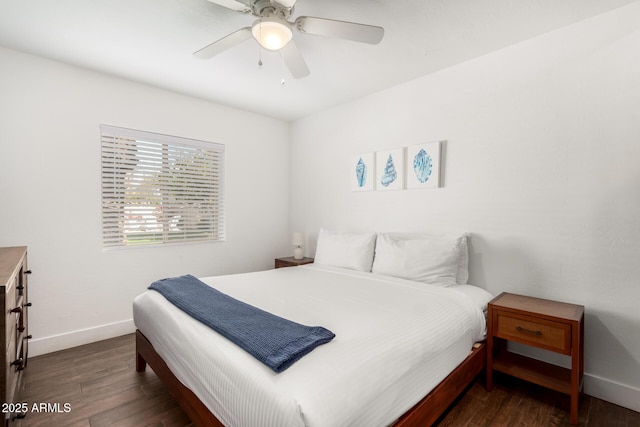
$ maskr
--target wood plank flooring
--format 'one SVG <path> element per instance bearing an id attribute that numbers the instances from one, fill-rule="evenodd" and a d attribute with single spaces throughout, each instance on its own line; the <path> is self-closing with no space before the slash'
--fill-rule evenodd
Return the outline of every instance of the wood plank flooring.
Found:
<path id="1" fill-rule="evenodd" d="M 150 368 L 142 374 L 135 371 L 135 338 L 133 334 L 32 358 L 24 372 L 23 383 L 19 401 L 28 403 L 30 408 L 34 403 L 70 403 L 71 410 L 66 413 L 29 412 L 25 418 L 17 421 L 16 426 L 86 427 L 145 426 L 192 426 L 190 421 L 166 390 Z"/>
<path id="2" fill-rule="evenodd" d="M 34 404 L 50 404 L 47 410 L 57 410 L 55 403 L 59 404 L 59 412 L 29 412 L 24 420 L 16 420 L 15 426 L 88 427 L 116 426 L 149 427 L 194 426 L 148 367 L 145 373 L 135 373 L 135 340 L 133 334 L 29 359 L 25 372 L 19 401 L 28 403 L 30 410 Z M 569 426 L 568 415 L 569 401 L 567 396 L 505 376 L 497 376 L 493 393 L 487 393 L 481 379 L 471 385 L 450 409 L 438 422 L 438 427 L 453 426 Z M 603 426 L 640 427 L 640 414 L 586 395 L 580 400 L 579 421 L 581 426 L 598 427 Z M 64 412 L 64 403 L 70 404 L 70 411 Z"/>

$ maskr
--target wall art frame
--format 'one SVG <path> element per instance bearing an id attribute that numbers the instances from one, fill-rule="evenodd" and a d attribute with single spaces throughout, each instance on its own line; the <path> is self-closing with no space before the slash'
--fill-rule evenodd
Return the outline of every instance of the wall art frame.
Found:
<path id="1" fill-rule="evenodd" d="M 386 150 L 376 152 L 376 190 L 383 191 L 396 190 L 400 190 L 404 189 L 405 174 L 404 171 L 404 148 L 394 148 L 396 149 Z"/>
<path id="2" fill-rule="evenodd" d="M 440 174 L 441 152 L 441 141 L 432 142 L 414 145 L 407 147 L 407 175 L 406 186 L 408 189 L 431 188 L 438 188 L 441 184 Z"/>
<path id="3" fill-rule="evenodd" d="M 352 156 L 349 168 L 349 176 L 352 191 L 373 191 L 375 187 L 374 182 L 376 178 L 375 169 L 375 154 L 372 152 Z"/>

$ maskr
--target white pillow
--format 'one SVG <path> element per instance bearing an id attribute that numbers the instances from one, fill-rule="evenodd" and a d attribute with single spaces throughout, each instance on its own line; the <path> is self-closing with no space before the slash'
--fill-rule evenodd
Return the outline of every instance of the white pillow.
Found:
<path id="1" fill-rule="evenodd" d="M 464 280 L 464 284 L 468 275 L 468 266 L 460 264 L 468 263 L 468 253 L 465 260 L 462 254 L 467 252 L 466 235 L 452 236 L 444 235 L 440 236 L 419 234 L 409 234 L 387 233 L 378 235 L 372 272 L 378 273 L 441 286 L 451 286 L 457 284 L 459 280 Z"/>
<path id="2" fill-rule="evenodd" d="M 366 272 L 370 272 L 372 267 L 376 237 L 376 233 L 345 233 L 329 231 L 321 228 L 318 238 L 314 263 L 351 269 Z"/>
<path id="3" fill-rule="evenodd" d="M 469 277 L 469 268 L 468 241 L 469 233 L 444 233 L 440 234 L 434 233 L 409 233 L 393 232 L 391 233 L 380 233 L 388 236 L 395 240 L 423 240 L 444 239 L 459 247 L 460 253 L 458 261 L 458 266 L 456 276 L 456 283 L 460 285 L 467 284 Z"/>

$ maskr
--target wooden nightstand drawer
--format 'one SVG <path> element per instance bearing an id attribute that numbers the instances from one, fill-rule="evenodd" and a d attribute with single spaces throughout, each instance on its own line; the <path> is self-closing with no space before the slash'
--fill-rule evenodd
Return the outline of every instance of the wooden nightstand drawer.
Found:
<path id="1" fill-rule="evenodd" d="M 566 323 L 562 323 L 531 318 L 524 316 L 515 316 L 511 314 L 498 312 L 496 317 L 497 321 L 495 337 L 507 339 L 569 355 L 571 352 L 571 326 Z"/>

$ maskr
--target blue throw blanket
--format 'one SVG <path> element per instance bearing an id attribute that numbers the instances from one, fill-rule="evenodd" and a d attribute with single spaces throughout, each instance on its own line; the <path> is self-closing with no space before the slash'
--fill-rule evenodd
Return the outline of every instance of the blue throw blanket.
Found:
<path id="1" fill-rule="evenodd" d="M 187 275 L 173 278 L 162 279 L 151 284 L 149 288 L 160 293 L 169 301 L 189 315 L 213 329 L 242 348 L 277 373 L 284 371 L 295 362 L 318 346 L 328 342 L 336 336 L 332 332 L 322 327 L 309 327 L 287 320 L 235 299 L 207 285 L 193 276 Z"/>

